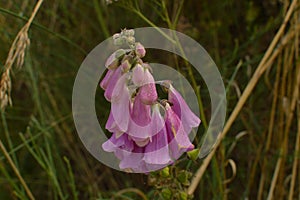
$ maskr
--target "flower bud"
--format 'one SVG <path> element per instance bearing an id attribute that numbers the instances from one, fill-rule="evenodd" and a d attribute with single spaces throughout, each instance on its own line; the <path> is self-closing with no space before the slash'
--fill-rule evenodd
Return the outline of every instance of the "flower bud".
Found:
<path id="1" fill-rule="evenodd" d="M 143 45 L 140 44 L 142 43 L 136 43 L 136 45 L 135 52 L 137 56 L 141 58 L 145 56 L 146 52 L 146 51 Z"/>
<path id="2" fill-rule="evenodd" d="M 119 49 L 109 56 L 110 57 L 106 60 L 105 67 L 109 69 L 116 69 L 119 65 L 119 60 L 125 55 L 126 51 L 122 49 Z"/>
<path id="3" fill-rule="evenodd" d="M 124 43 L 124 38 L 120 37 L 118 37 L 114 39 L 114 45 L 119 46 L 123 45 Z"/>
<path id="4" fill-rule="evenodd" d="M 118 49 L 115 53 L 115 58 L 119 60 L 121 60 L 124 55 L 125 55 L 126 51 L 123 49 Z"/>
<path id="5" fill-rule="evenodd" d="M 189 179 L 190 175 L 191 174 L 187 171 L 183 170 L 179 172 L 177 176 L 177 180 L 182 184 L 186 186 L 188 186 L 190 183 L 188 179 Z"/>
<path id="6" fill-rule="evenodd" d="M 172 191 L 168 188 L 164 188 L 161 192 L 162 195 L 164 199 L 168 200 L 172 199 Z"/>
<path id="7" fill-rule="evenodd" d="M 115 40 L 119 38 L 121 36 L 119 35 L 121 34 L 117 33 L 113 35 L 113 40 Z"/>
<path id="8" fill-rule="evenodd" d="M 190 150 L 192 151 L 187 152 L 188 157 L 192 160 L 194 161 L 197 160 L 199 153 L 200 150 L 198 149 L 193 149 L 195 150 Z"/>
<path id="9" fill-rule="evenodd" d="M 130 70 L 131 66 L 131 65 L 128 60 L 124 60 L 126 61 L 123 61 L 120 67 L 122 68 L 122 72 L 128 72 Z"/>
<path id="10" fill-rule="evenodd" d="M 149 186 L 155 186 L 156 185 L 158 180 L 157 181 L 157 177 L 152 174 L 151 173 L 148 177 L 148 181 L 147 181 Z"/>
<path id="11" fill-rule="evenodd" d="M 128 38 L 126 39 L 128 43 L 128 44 L 133 45 L 135 42 L 135 38 L 131 36 L 128 36 L 130 37 L 126 37 Z"/>
<path id="12" fill-rule="evenodd" d="M 167 167 L 163 168 L 160 172 L 160 175 L 164 178 L 166 178 L 170 176 L 170 172 L 169 167 Z"/>
<path id="13" fill-rule="evenodd" d="M 125 30 L 124 33 L 124 35 L 129 36 L 134 36 L 134 30 L 132 29 L 128 29 L 130 30 Z"/>
<path id="14" fill-rule="evenodd" d="M 188 194 L 186 192 L 182 191 L 180 193 L 180 200 L 188 200 Z"/>
<path id="15" fill-rule="evenodd" d="M 110 57 L 106 60 L 105 67 L 112 70 L 117 68 L 119 63 L 118 59 L 115 58 L 115 54 L 110 55 L 112 56 L 108 56 Z"/>

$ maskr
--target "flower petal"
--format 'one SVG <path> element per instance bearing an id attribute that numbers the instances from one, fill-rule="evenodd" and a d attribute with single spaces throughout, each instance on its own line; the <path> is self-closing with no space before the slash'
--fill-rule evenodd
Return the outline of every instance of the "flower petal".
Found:
<path id="1" fill-rule="evenodd" d="M 116 70 L 108 70 L 106 73 L 106 74 L 103 79 L 100 83 L 100 87 L 104 90 L 106 90 L 107 86 L 109 83 L 110 79 L 115 71 Z"/>
<path id="2" fill-rule="evenodd" d="M 131 112 L 131 118 L 129 122 L 127 134 L 136 142 L 145 141 L 145 139 L 150 138 L 155 135 L 159 133 L 159 132 L 165 125 L 164 120 L 160 113 L 159 108 L 159 104 L 152 105 L 153 109 L 152 116 L 151 113 L 151 107 L 150 105 L 146 105 L 142 103 L 140 98 L 140 94 L 138 93 L 134 100 L 133 106 Z"/>
<path id="3" fill-rule="evenodd" d="M 112 95 L 111 100 L 111 108 L 112 116 L 115 121 L 116 125 L 119 129 L 120 131 L 125 132 L 127 131 L 130 117 L 130 96 L 129 91 L 126 84 L 127 78 L 127 74 L 124 74 L 119 80 L 117 83 Z"/>
<path id="4" fill-rule="evenodd" d="M 143 160 L 142 161 L 143 156 L 144 148 L 136 146 L 135 145 L 133 152 L 129 154 L 124 157 L 123 158 L 120 163 L 119 166 L 121 169 L 130 169 L 135 172 L 145 172 L 148 170 L 143 166 L 145 166 Z"/>
<path id="5" fill-rule="evenodd" d="M 105 98 L 109 101 L 111 101 L 113 92 L 114 92 L 115 86 L 116 86 L 118 81 L 122 75 L 122 72 L 120 67 L 116 69 L 115 69 L 110 77 L 108 82 L 106 86 L 106 89 L 104 94 Z"/>
<path id="6" fill-rule="evenodd" d="M 130 113 L 130 119 L 127 133 L 134 138 L 132 139 L 136 141 L 135 138 L 139 138 L 142 140 L 144 140 L 150 136 L 151 130 L 151 123 L 150 125 L 151 119 L 151 107 L 142 103 L 140 93 L 138 93 L 136 97 L 134 99 L 133 106 Z"/>
<path id="7" fill-rule="evenodd" d="M 127 135 L 125 134 L 124 133 L 121 137 L 117 138 L 115 133 L 114 133 L 109 140 L 108 140 L 102 144 L 102 147 L 105 151 L 110 152 L 114 152 L 116 156 L 120 159 L 122 159 L 127 156 L 130 155 L 134 147 L 133 141 L 131 141 L 129 140 Z"/>
<path id="8" fill-rule="evenodd" d="M 115 119 L 114 121 L 112 110 L 109 115 L 108 119 L 106 123 L 105 128 L 109 131 L 113 133 L 115 133 L 117 138 L 121 136 L 124 132 L 120 130 L 120 129 L 115 122 Z"/>
<path id="9" fill-rule="evenodd" d="M 155 82 L 153 77 L 147 68 L 146 72 L 146 76 L 145 81 L 143 85 L 144 86 L 141 86 L 139 91 L 141 96 L 141 100 L 144 104 L 148 104 L 149 105 L 153 104 L 157 101 L 158 95 L 156 89 L 156 87 Z"/>
<path id="10" fill-rule="evenodd" d="M 169 154 L 169 150 L 167 134 L 166 127 L 164 127 L 159 133 L 152 137 L 152 141 L 145 147 L 145 150 L 144 159 L 147 164 L 164 165 L 166 165 L 172 162 L 172 161 Z"/>
<path id="11" fill-rule="evenodd" d="M 190 141 L 185 131 L 181 121 L 179 118 L 169 105 L 168 103 L 166 106 L 166 128 L 168 136 L 169 145 L 171 157 L 174 159 L 178 159 L 184 152 L 192 150 L 194 146 Z"/>
<path id="12" fill-rule="evenodd" d="M 187 104 L 183 98 L 178 91 L 174 90 L 176 89 L 170 85 L 168 97 L 168 100 L 173 104 L 172 108 L 177 115 L 181 120 L 183 125 L 183 127 L 186 133 L 189 134 L 191 131 L 193 127 L 198 127 L 201 121 L 198 116 L 197 116 L 192 112 Z"/>
<path id="13" fill-rule="evenodd" d="M 138 64 L 133 68 L 132 73 L 132 80 L 135 85 L 139 87 L 143 85 L 145 78 L 145 71 L 143 67 L 141 66 L 143 65 Z"/>
<path id="14" fill-rule="evenodd" d="M 136 140 L 134 140 L 137 146 L 142 147 L 146 146 L 149 142 L 150 140 L 150 138 L 148 138 L 141 140 L 137 138 L 134 139 Z"/>

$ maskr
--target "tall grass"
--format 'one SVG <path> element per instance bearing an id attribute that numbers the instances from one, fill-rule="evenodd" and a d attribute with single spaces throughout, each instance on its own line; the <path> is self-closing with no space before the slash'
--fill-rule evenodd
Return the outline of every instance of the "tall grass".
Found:
<path id="1" fill-rule="evenodd" d="M 0 199 L 171 199 L 246 199 L 300 199 L 299 151 L 300 145 L 300 123 L 299 91 L 300 87 L 299 42 L 299 1 L 271 1 L 241 1 L 235 0 L 221 1 L 213 0 L 209 1 L 153 0 L 149 1 L 121 0 L 108 5 L 103 1 L 64 0 L 44 1 L 27 1 L 13 0 L 0 4 L 0 59 L 1 83 L 3 91 L 1 102 L 7 97 L 6 104 L 12 100 L 12 106 L 6 105 L 1 108 L 0 139 Z M 78 137 L 72 120 L 71 99 L 73 82 L 77 71 L 86 54 L 99 43 L 122 28 L 134 28 L 143 26 L 164 27 L 180 31 L 190 36 L 203 45 L 218 65 L 227 89 L 228 117 L 224 130 L 214 150 L 203 160 L 190 161 L 185 155 L 177 165 L 170 167 L 169 176 L 162 171 L 147 175 L 122 173 L 109 168 L 95 160 L 84 148 Z M 202 124 L 199 130 L 199 135 L 204 132 L 209 121 L 210 111 L 210 99 L 202 79 L 194 73 L 193 68 L 180 58 L 149 50 L 146 60 L 150 62 L 162 61 L 178 70 L 188 79 L 195 90 L 199 101 Z M 109 110 L 96 106 L 102 126 Z M 103 99 L 97 97 L 97 104 L 105 103 Z M 26 36 L 21 40 L 20 33 Z M 99 89 L 97 95 L 102 95 Z"/>

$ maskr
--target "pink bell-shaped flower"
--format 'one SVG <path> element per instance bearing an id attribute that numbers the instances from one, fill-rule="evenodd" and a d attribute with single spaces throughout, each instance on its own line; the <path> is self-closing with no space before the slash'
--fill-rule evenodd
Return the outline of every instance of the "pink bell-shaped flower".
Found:
<path id="1" fill-rule="evenodd" d="M 169 145 L 170 152 L 172 159 L 178 159 L 183 153 L 191 150 L 194 149 L 194 146 L 190 141 L 187 134 L 184 129 L 181 121 L 174 111 L 173 110 L 167 102 L 166 107 L 166 128 L 168 137 Z"/>
<path id="2" fill-rule="evenodd" d="M 130 140 L 126 134 L 121 135 L 123 136 L 117 137 L 115 133 L 113 133 L 113 134 L 110 138 L 110 139 L 103 143 L 102 146 L 103 149 L 108 152 L 114 152 L 114 153 L 118 159 L 122 160 L 123 159 L 132 153 L 132 152 L 134 148 L 134 144 L 132 140 Z"/>
<path id="3" fill-rule="evenodd" d="M 171 85 L 170 86 L 168 90 L 168 99 L 172 104 L 172 110 L 175 112 L 182 122 L 184 130 L 188 135 L 191 131 L 193 127 L 198 127 L 201 121 L 190 109 L 189 107 L 183 98 L 177 90 Z"/>
<path id="4" fill-rule="evenodd" d="M 154 168 L 162 168 L 169 164 L 173 162 L 170 157 L 169 153 L 169 149 L 167 133 L 166 127 L 163 127 L 157 134 L 152 137 L 152 141 L 150 141 L 148 145 L 145 147 L 144 160 L 145 161 L 147 166 L 151 168 L 150 171 Z"/>
<path id="5" fill-rule="evenodd" d="M 155 104 L 152 106 L 144 104 L 141 100 L 141 96 L 140 91 L 135 98 L 133 104 L 130 115 L 131 117 L 128 128 L 127 132 L 130 136 L 139 146 L 143 146 L 147 144 L 150 138 L 158 133 L 164 126 L 164 120 L 160 113 L 158 104 Z M 151 113 L 151 106 L 152 108 L 152 115 Z"/>
<path id="6" fill-rule="evenodd" d="M 116 85 L 113 90 L 111 98 L 111 108 L 112 116 L 115 121 L 115 124 L 121 132 L 125 132 L 127 131 L 130 117 L 130 111 L 131 99 L 129 90 L 127 86 L 127 84 L 128 74 L 123 74 L 119 79 L 116 84 Z"/>

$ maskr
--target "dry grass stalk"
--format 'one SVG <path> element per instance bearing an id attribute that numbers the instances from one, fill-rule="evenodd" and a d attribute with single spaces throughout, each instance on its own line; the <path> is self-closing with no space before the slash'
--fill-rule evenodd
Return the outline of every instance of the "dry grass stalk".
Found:
<path id="1" fill-rule="evenodd" d="M 6 69 L 4 73 L 2 75 L 0 83 L 0 97 L 1 101 L 0 104 L 0 108 L 3 109 L 9 104 L 11 105 L 12 104 L 10 95 L 11 87 L 11 86 L 10 71 L 9 69 Z"/>
<path id="2" fill-rule="evenodd" d="M 289 111 L 286 122 L 287 122 L 286 127 L 285 125 L 284 135 L 287 136 L 290 129 L 291 123 L 292 125 L 292 120 L 294 115 L 294 111 L 296 107 L 297 103 L 298 98 L 299 100 L 300 81 L 300 65 L 299 61 L 297 66 L 296 73 L 296 78 L 294 86 L 294 90 L 292 96 L 292 101 L 290 106 Z M 286 139 L 284 139 L 282 143 L 281 152 L 283 155 L 281 155 L 278 159 L 272 181 L 268 196 L 268 198 L 269 200 L 273 199 L 273 195 L 275 187 L 279 173 L 279 169 L 280 169 L 284 159 L 284 146 L 285 148 L 287 146 L 286 141 Z"/>
<path id="3" fill-rule="evenodd" d="M 279 93 L 279 84 L 281 84 L 280 79 L 281 81 L 282 57 L 281 55 L 280 55 L 277 62 L 277 67 L 275 83 L 273 91 L 273 100 L 271 108 L 270 118 L 268 130 L 266 138 L 266 142 L 264 146 L 264 153 L 265 153 L 269 152 L 271 144 L 273 129 L 274 127 L 275 117 L 277 109 L 277 105 Z M 261 175 L 260 179 L 259 184 L 257 199 L 260 200 L 262 199 L 263 192 L 266 175 L 265 173 L 264 173 L 267 167 L 267 165 L 268 159 L 264 159 L 263 162 L 261 171 Z M 259 155 L 263 152 L 259 151 Z"/>
<path id="4" fill-rule="evenodd" d="M 3 144 L 1 140 L 0 141 L 0 148 L 2 151 L 5 157 L 8 161 L 17 177 L 23 186 L 30 200 L 34 200 L 35 199 L 29 188 L 21 175 L 19 171 L 15 165 L 8 152 Z"/>
<path id="5" fill-rule="evenodd" d="M 297 174 L 297 170 L 299 158 L 300 142 L 300 97 L 299 97 L 300 95 L 298 95 L 298 103 L 297 108 L 298 106 L 297 113 L 297 126 L 298 124 L 297 130 L 297 134 L 295 144 L 294 155 L 294 159 L 292 169 L 291 180 L 290 184 L 289 193 L 288 199 L 291 200 L 293 199 L 296 180 Z M 299 34 L 300 33 L 296 32 L 295 44 L 295 57 L 298 58 L 299 54 Z M 298 9 L 297 15 L 296 13 L 294 19 L 296 25 L 300 24 L 299 23 L 299 17 L 300 13 Z M 299 70 L 298 68 L 298 73 L 300 73 Z"/>
<path id="6" fill-rule="evenodd" d="M 295 148 L 294 152 L 295 152 L 294 160 L 292 170 L 292 175 L 289 192 L 289 198 L 287 199 L 292 200 L 293 198 L 294 193 L 296 178 L 297 174 L 297 170 L 299 158 L 300 142 L 300 105 L 298 105 L 297 119 L 298 123 L 298 128 L 297 135 L 295 143 Z"/>
<path id="7" fill-rule="evenodd" d="M 9 51 L 8 56 L 6 60 L 4 68 L 4 72 L 1 77 L 0 86 L 0 110 L 4 110 L 8 104 L 12 104 L 10 93 L 11 93 L 11 83 L 10 72 L 12 69 L 13 64 L 15 63 L 17 68 L 21 68 L 24 62 L 25 53 L 26 47 L 30 44 L 30 40 L 28 36 L 28 31 L 31 25 L 33 20 L 37 13 L 43 1 L 44 0 L 39 0 L 35 6 L 35 7 L 28 21 L 21 29 L 18 33 L 13 42 Z"/>
<path id="8" fill-rule="evenodd" d="M 217 147 L 220 145 L 221 141 L 225 136 L 238 115 L 249 96 L 256 85 L 261 76 L 265 71 L 274 61 L 282 50 L 282 48 L 287 42 L 286 38 L 290 38 L 290 34 L 282 40 L 281 44 L 281 48 L 277 48 L 274 52 L 274 50 L 280 39 L 283 36 L 285 28 L 288 23 L 297 4 L 297 0 L 293 0 L 289 8 L 282 24 L 280 28 L 272 41 L 265 54 L 258 66 L 254 74 L 248 84 L 237 104 L 225 125 L 224 129 L 220 136 L 220 138 L 215 145 L 213 149 L 208 156 L 204 159 L 202 164 L 196 173 L 194 177 L 188 190 L 188 194 L 193 194 L 199 183 L 207 167 L 216 151 Z M 291 34 L 294 36 L 295 33 Z"/>
<path id="9" fill-rule="evenodd" d="M 278 120 L 282 122 L 280 130 L 280 137 L 281 137 L 279 146 L 280 150 L 280 156 L 277 161 L 276 168 L 274 172 L 272 181 L 268 196 L 268 199 L 272 199 L 276 198 L 281 199 L 286 198 L 293 199 L 295 184 L 297 173 L 296 169 L 298 160 L 297 155 L 298 154 L 297 149 L 299 149 L 297 135 L 296 137 L 295 148 L 295 152 L 291 153 L 295 156 L 291 174 L 288 174 L 287 169 L 289 169 L 288 161 L 287 156 L 289 156 L 288 151 L 294 142 L 290 141 L 289 140 L 294 132 L 292 129 L 292 122 L 296 119 L 294 118 L 297 101 L 299 100 L 300 78 L 299 51 L 298 52 L 299 45 L 298 41 L 299 31 L 295 28 L 299 26 L 298 19 L 299 21 L 299 13 L 297 9 L 294 14 L 294 21 L 291 21 L 291 27 L 295 29 L 295 36 L 294 40 L 289 43 L 289 47 L 286 48 L 285 53 L 285 57 L 282 66 L 284 70 L 283 76 L 281 82 L 280 82 L 282 86 L 281 91 L 281 98 L 283 104 L 278 108 L 282 111 L 280 113 L 281 119 Z M 289 192 L 286 188 L 287 180 L 290 180 L 290 185 Z"/>

